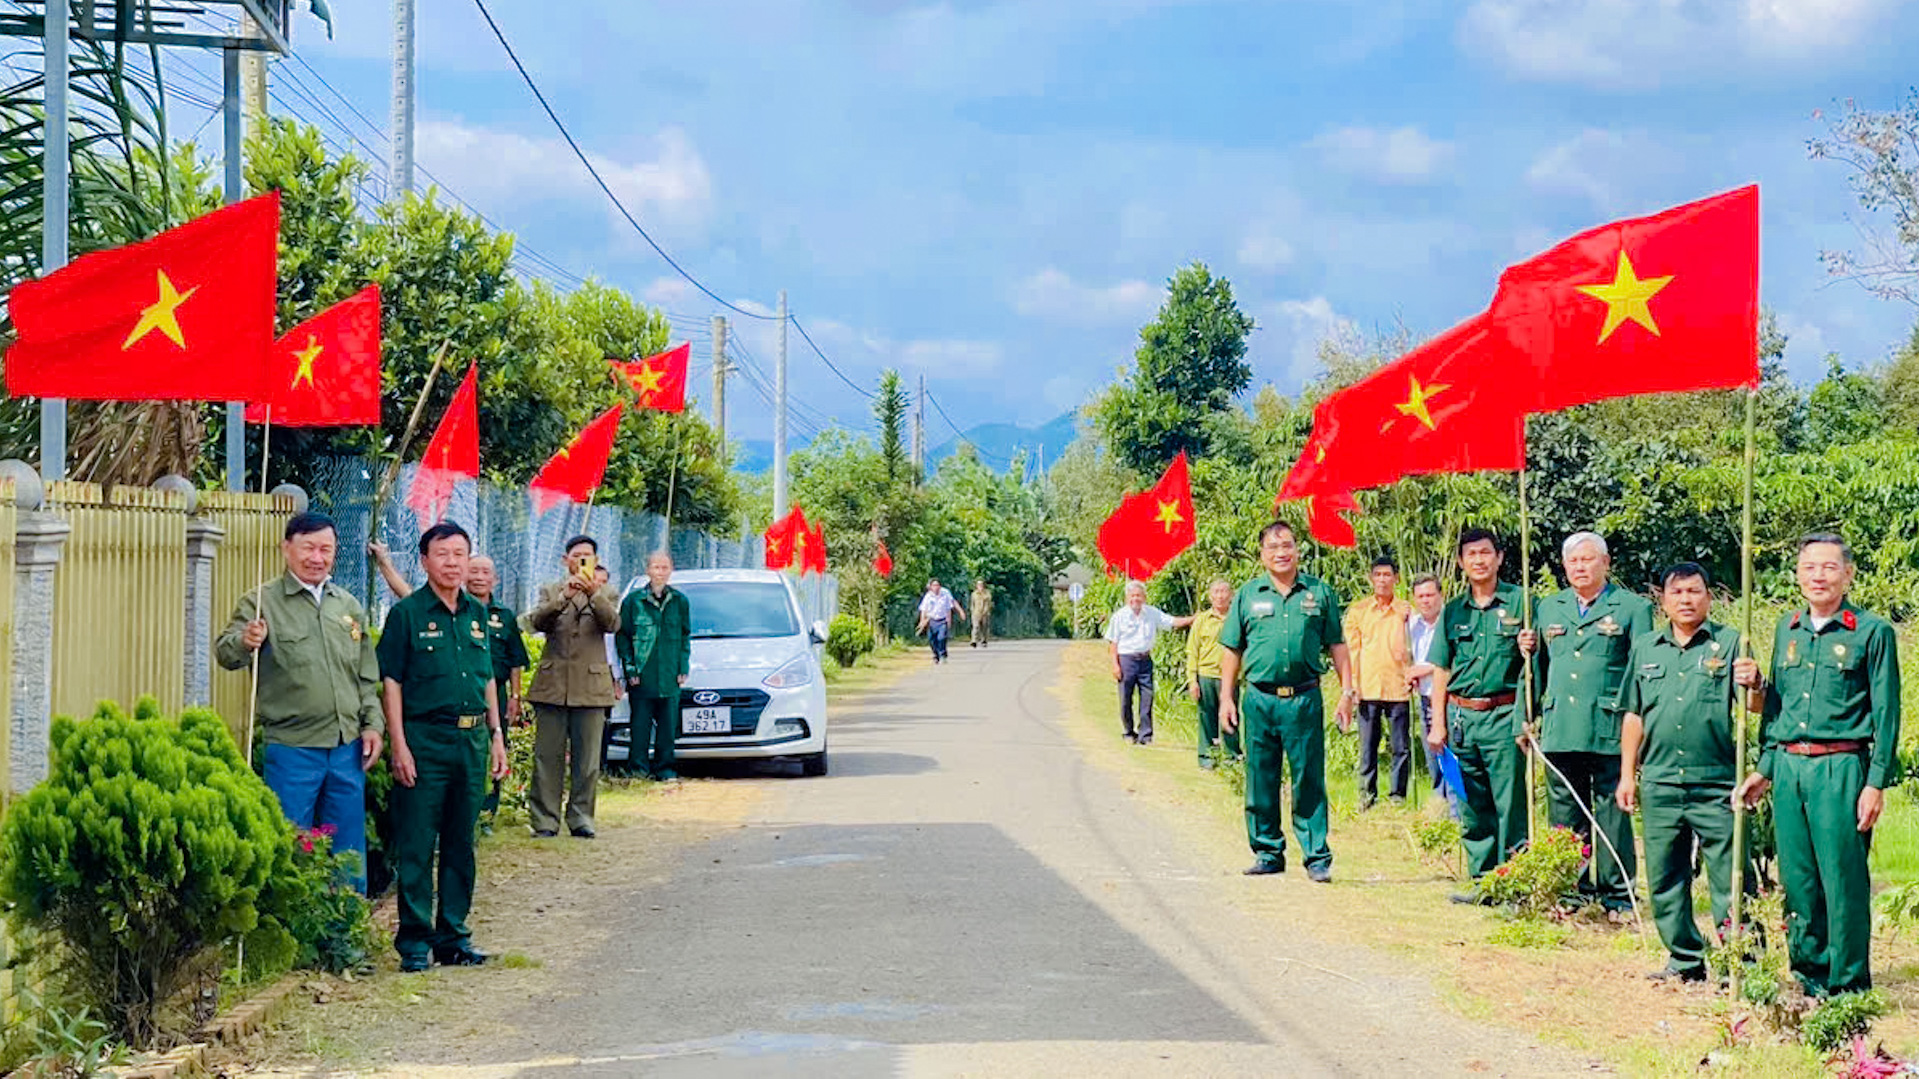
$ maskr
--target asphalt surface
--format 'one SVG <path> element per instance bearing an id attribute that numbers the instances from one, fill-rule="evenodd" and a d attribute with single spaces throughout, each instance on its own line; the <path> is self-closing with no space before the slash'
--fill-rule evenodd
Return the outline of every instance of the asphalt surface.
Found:
<path id="1" fill-rule="evenodd" d="M 1232 900 L 1246 888 L 1313 889 L 1300 873 L 1252 880 L 1196 856 L 1110 772 L 1090 764 L 1061 719 L 1059 643 L 1005 641 L 981 652 L 959 647 L 950 662 L 840 707 L 832 717 L 829 777 L 728 779 L 768 787 L 747 822 L 682 850 L 671 872 L 635 880 L 603 914 L 604 940 L 558 975 L 570 991 L 510 1006 L 530 1035 L 486 1046 L 483 1059 L 414 1073 L 468 1076 L 1372 1075 L 1541 1075 L 1591 1072 L 1589 1064 L 1512 1032 L 1454 1017 L 1423 981 L 1394 971 L 1382 957 L 1311 939 L 1298 930 L 1247 914 Z"/>

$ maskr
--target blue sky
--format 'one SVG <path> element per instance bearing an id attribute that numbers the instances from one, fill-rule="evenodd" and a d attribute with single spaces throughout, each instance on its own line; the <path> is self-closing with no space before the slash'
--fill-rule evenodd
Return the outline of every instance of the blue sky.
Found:
<path id="1" fill-rule="evenodd" d="M 725 298 L 766 309 L 782 287 L 818 343 L 854 378 L 869 383 L 885 365 L 922 375 L 956 422 L 1040 422 L 1078 403 L 1126 362 L 1172 271 L 1197 258 L 1228 278 L 1259 326 L 1250 344 L 1256 379 L 1292 392 L 1311 373 L 1317 341 L 1350 328 L 1433 333 L 1483 307 L 1503 266 L 1581 228 L 1757 180 L 1764 199 L 1763 297 L 1789 329 L 1792 373 L 1814 379 L 1830 349 L 1855 362 L 1879 360 L 1907 331 L 1915 312 L 1827 278 L 1818 251 L 1856 245 L 1863 227 L 1840 165 L 1807 160 L 1804 142 L 1824 130 L 1812 114 L 1845 98 L 1888 109 L 1910 86 L 1919 19 L 1902 0 L 951 0 L 492 0 L 490 6 L 549 97 L 656 239 Z M 420 0 L 420 163 L 551 261 L 633 290 L 697 328 L 716 311 L 618 223 L 512 72 L 470 0 Z M 307 17 L 295 29 L 301 57 L 377 122 L 387 118 L 390 17 L 385 3 L 334 0 L 336 39 Z M 865 404 L 793 339 L 793 386 L 809 415 L 866 424 Z M 730 408 L 736 438 L 764 434 L 766 407 L 740 386 Z M 771 326 L 735 321 L 754 357 L 771 363 Z"/>

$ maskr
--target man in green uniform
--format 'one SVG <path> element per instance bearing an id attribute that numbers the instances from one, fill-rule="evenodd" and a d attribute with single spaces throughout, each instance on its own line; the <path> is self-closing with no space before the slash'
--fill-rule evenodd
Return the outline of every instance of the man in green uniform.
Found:
<path id="1" fill-rule="evenodd" d="M 1199 736 L 1198 755 L 1200 768 L 1210 770 L 1216 767 L 1216 754 L 1222 750 L 1226 759 L 1236 761 L 1241 758 L 1240 740 L 1236 733 L 1221 734 L 1219 727 L 1219 706 L 1223 692 L 1238 697 L 1239 686 L 1223 687 L 1221 681 L 1222 650 L 1218 639 L 1234 596 L 1233 587 L 1225 579 L 1216 579 L 1208 587 L 1209 608 L 1196 614 L 1190 627 L 1187 646 L 1188 692 L 1198 707 Z"/>
<path id="2" fill-rule="evenodd" d="M 628 593 L 620 607 L 620 626 L 614 641 L 625 680 L 631 718 L 629 766 L 660 782 L 677 778 L 674 768 L 675 743 L 680 721 L 680 694 L 690 672 L 690 605 L 685 595 L 669 585 L 673 564 L 669 553 L 657 550 L 647 561 L 647 586 Z"/>
<path id="3" fill-rule="evenodd" d="M 1519 744 L 1521 717 L 1517 701 L 1525 659 L 1519 647 L 1527 600 L 1518 586 L 1498 581 L 1503 558 L 1494 533 L 1478 527 L 1462 530 L 1457 549 L 1458 561 L 1470 585 L 1466 593 L 1446 603 L 1428 660 L 1434 668 L 1428 740 L 1436 753 L 1449 742 L 1459 762 L 1463 788 L 1459 806 L 1467 869 L 1476 881 L 1525 844 L 1528 837 L 1527 791 Z M 1483 899 L 1476 891 L 1454 894 L 1454 902 L 1477 903 Z"/>
<path id="4" fill-rule="evenodd" d="M 1793 971 L 1809 994 L 1822 996 L 1870 988 L 1869 949 L 1872 912 L 1867 858 L 1871 831 L 1884 806 L 1884 790 L 1898 779 L 1897 749 L 1900 727 L 1900 675 L 1894 632 L 1887 621 L 1853 606 L 1845 596 L 1856 574 L 1853 554 L 1838 535 L 1812 534 L 1799 541 L 1796 575 L 1807 606 L 1782 617 L 1775 632 L 1769 674 L 1762 678 L 1756 662 L 1742 657 L 1735 662 L 1735 678 L 1762 713 L 1761 753 L 1757 771 L 1743 780 L 1734 796 L 1753 806 L 1770 790 Z"/>
<path id="5" fill-rule="evenodd" d="M 1588 531 L 1569 535 L 1561 549 L 1569 587 L 1539 602 L 1536 609 L 1538 642 L 1522 633 L 1522 650 L 1530 655 L 1539 644 L 1539 746 L 1552 766 L 1546 777 L 1550 825 L 1574 830 L 1591 852 L 1576 898 L 1581 904 L 1598 902 L 1616 919 L 1632 909 L 1631 891 L 1637 872 L 1631 815 L 1619 809 L 1614 796 L 1620 787 L 1620 718 L 1618 700 L 1633 642 L 1654 628 L 1651 602 L 1609 581 L 1610 557 L 1605 538 Z M 1595 819 L 1605 840 L 1592 836 Z"/>
<path id="6" fill-rule="evenodd" d="M 390 611 L 378 646 L 395 787 L 391 797 L 399 920 L 395 943 L 403 972 L 425 971 L 434 960 L 446 965 L 478 965 L 488 958 L 472 946 L 467 924 L 476 872 L 475 829 L 488 775 L 504 779 L 508 766 L 498 706 L 485 607 L 463 591 L 470 557 L 470 537 L 460 526 L 445 521 L 426 530 L 419 545 L 428 585 L 399 601 Z M 435 849 L 438 853 L 438 909 L 435 913 Z"/>
<path id="7" fill-rule="evenodd" d="M 1655 979 L 1704 980 L 1706 943 L 1695 920 L 1692 895 L 1695 843 L 1703 856 L 1709 880 L 1713 925 L 1729 925 L 1734 826 L 1731 792 L 1737 778 L 1732 710 L 1735 703 L 1732 669 L 1742 638 L 1735 629 L 1708 620 L 1711 604 L 1710 580 L 1702 566 L 1688 562 L 1673 566 L 1662 575 L 1662 606 L 1670 622 L 1667 628 L 1638 635 L 1630 649 L 1628 671 L 1618 701 L 1622 714 L 1620 780 L 1614 797 L 1619 810 L 1629 814 L 1637 807 L 1643 818 L 1648 881 L 1656 925 L 1671 957 L 1666 968 L 1651 975 Z M 1749 865 L 1743 877 L 1749 894 L 1757 889 Z"/>
<path id="8" fill-rule="evenodd" d="M 1221 731 L 1235 732 L 1244 713 L 1246 821 L 1255 862 L 1243 872 L 1250 876 L 1283 873 L 1286 865 L 1280 796 L 1283 766 L 1290 766 L 1292 827 L 1311 881 L 1330 883 L 1331 871 L 1324 769 L 1324 705 L 1319 685 L 1328 653 L 1343 688 L 1351 685 L 1350 657 L 1342 636 L 1340 604 L 1327 583 L 1299 571 L 1296 534 L 1289 524 L 1275 520 L 1260 533 L 1260 558 L 1268 573 L 1238 589 L 1219 632 L 1222 687 L 1238 686 L 1243 672 L 1246 686 L 1242 699 L 1223 691 L 1218 702 Z M 1343 693 L 1335 714 L 1342 727 L 1350 724 L 1350 691 Z"/>

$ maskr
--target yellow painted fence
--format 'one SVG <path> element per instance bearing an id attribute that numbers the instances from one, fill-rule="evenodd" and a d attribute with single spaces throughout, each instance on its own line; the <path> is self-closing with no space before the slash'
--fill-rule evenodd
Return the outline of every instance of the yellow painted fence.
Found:
<path id="1" fill-rule="evenodd" d="M 206 492 L 201 494 L 198 515 L 221 527 L 225 533 L 212 566 L 211 607 L 212 639 L 216 641 L 230 620 L 242 596 L 267 580 L 276 578 L 285 570 L 280 548 L 286 523 L 295 511 L 291 497 L 250 493 Z M 211 705 L 225 720 L 236 739 L 240 741 L 249 703 L 250 671 L 224 671 L 211 658 Z"/>

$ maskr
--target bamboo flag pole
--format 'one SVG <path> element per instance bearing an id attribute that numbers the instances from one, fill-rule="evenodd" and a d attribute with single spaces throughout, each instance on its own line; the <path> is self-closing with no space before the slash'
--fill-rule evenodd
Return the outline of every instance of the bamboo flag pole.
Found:
<path id="1" fill-rule="evenodd" d="M 663 520 L 663 531 L 662 548 L 670 554 L 671 548 L 672 513 L 676 489 L 677 466 L 681 451 L 681 442 L 683 427 L 678 414 L 674 414 L 673 422 L 674 432 L 674 445 L 669 474 L 669 484 Z"/>
<path id="2" fill-rule="evenodd" d="M 382 511 L 399 471 L 406 452 L 422 418 L 434 384 L 451 344 L 450 339 L 442 342 L 436 353 L 416 403 L 381 481 L 376 490 L 370 512 L 368 531 L 369 544 L 379 540 Z M 375 594 L 376 568 L 369 558 L 367 568 L 365 594 L 370 611 Z"/>
<path id="3" fill-rule="evenodd" d="M 1534 666 L 1531 656 L 1525 656 L 1522 671 L 1523 709 L 1523 727 L 1527 740 L 1526 788 L 1525 793 L 1529 839 L 1537 834 L 1536 809 L 1536 749 L 1533 727 L 1533 692 Z M 1524 630 L 1532 631 L 1532 611 L 1530 524 L 1527 472 L 1523 462 L 1518 474 L 1518 491 L 1522 568 L 1522 594 L 1521 610 Z"/>
<path id="4" fill-rule="evenodd" d="M 1742 650 L 1745 656 L 1753 657 L 1754 497 L 1756 462 L 1756 418 L 1757 386 L 1748 390 L 1746 409 L 1742 523 L 1741 590 L 1743 613 Z M 1729 967 L 1729 987 L 1734 1000 L 1740 997 L 1745 935 L 1743 916 L 1746 843 L 1746 811 L 1743 799 L 1734 798 L 1729 938 L 1734 942 L 1734 954 Z M 1734 719 L 1735 782 L 1742 782 L 1745 776 L 1745 754 L 1748 726 L 1750 694 L 1739 691 L 1740 700 Z"/>
<path id="5" fill-rule="evenodd" d="M 257 704 L 260 667 L 260 653 L 265 645 L 263 641 L 261 646 L 252 650 L 250 665 L 250 681 L 247 710 L 243 726 L 243 757 L 251 767 L 253 737 Z M 267 545 L 263 542 L 257 546 L 256 573 L 257 584 L 254 592 L 255 620 L 263 620 L 263 612 L 261 608 L 266 581 Z M 262 443 L 261 472 L 261 493 L 264 497 L 269 492 L 268 471 L 272 425 L 272 407 L 269 402 L 266 409 Z M 262 518 L 267 520 L 267 514 L 263 512 Z"/>

